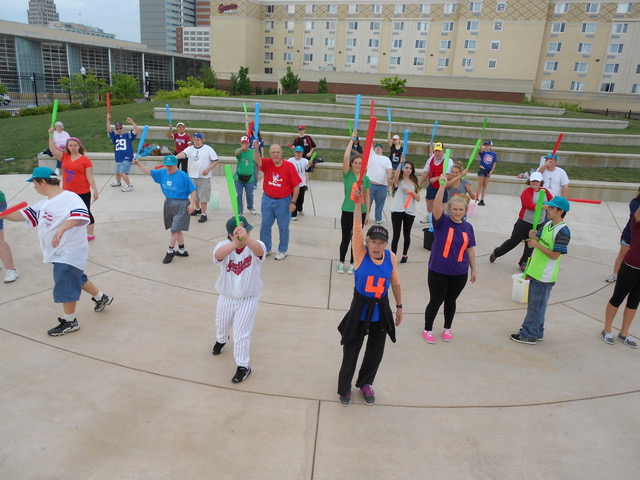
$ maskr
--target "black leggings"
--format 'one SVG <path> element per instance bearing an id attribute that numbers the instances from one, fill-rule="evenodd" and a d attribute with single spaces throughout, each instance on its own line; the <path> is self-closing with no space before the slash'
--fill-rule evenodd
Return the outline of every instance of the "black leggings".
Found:
<path id="1" fill-rule="evenodd" d="M 626 308 L 634 310 L 637 310 L 638 306 L 640 303 L 640 269 L 634 268 L 623 262 L 620 267 L 612 296 L 608 303 L 617 308 L 621 305 L 626 296 L 627 299 Z"/>
<path id="2" fill-rule="evenodd" d="M 347 250 L 351 241 L 351 238 L 353 226 L 353 212 L 342 211 L 341 220 L 341 226 L 342 238 L 339 250 L 339 262 L 345 262 Z M 352 248 L 351 250 L 350 257 L 350 262 L 352 265 L 354 261 Z M 366 214 L 362 212 L 362 219 L 363 225 L 365 220 Z"/>
<path id="3" fill-rule="evenodd" d="M 495 248 L 493 253 L 497 257 L 501 257 L 516 247 L 521 242 L 529 237 L 529 231 L 533 228 L 532 224 L 521 219 L 518 219 L 514 225 L 512 230 L 511 237 L 504 242 L 499 247 Z M 518 264 L 526 264 L 534 249 L 529 247 L 525 241 L 523 252 Z"/>
<path id="4" fill-rule="evenodd" d="M 346 395 L 351 389 L 351 384 L 357 365 L 358 356 L 364 342 L 365 336 L 368 337 L 364 355 L 355 385 L 358 388 L 368 384 L 369 385 L 373 384 L 380 364 L 383 357 L 387 332 L 379 326 L 381 322 L 372 322 L 367 335 L 364 332 L 364 322 L 360 322 L 357 337 L 351 342 L 343 345 L 343 358 L 339 374 L 338 383 L 338 395 Z"/>
<path id="5" fill-rule="evenodd" d="M 290 215 L 293 217 L 297 217 L 298 212 L 302 212 L 303 210 L 303 205 L 305 197 L 305 193 L 308 188 L 307 186 L 304 186 L 299 188 L 299 194 L 296 203 L 296 210 Z"/>
<path id="6" fill-rule="evenodd" d="M 394 254 L 397 252 L 397 248 L 400 236 L 400 232 L 402 229 L 403 239 L 403 256 L 406 256 L 411 242 L 411 229 L 416 216 L 410 215 L 403 211 L 404 212 L 391 212 L 391 218 L 393 231 L 391 249 Z"/>
<path id="7" fill-rule="evenodd" d="M 447 275 L 428 270 L 428 284 L 430 296 L 430 300 L 425 310 L 425 330 L 432 331 L 435 318 L 441 305 L 444 303 L 444 328 L 450 330 L 456 310 L 456 300 L 464 288 L 468 278 L 468 274 L 460 275 Z"/>
<path id="8" fill-rule="evenodd" d="M 89 214 L 90 220 L 90 225 L 95 223 L 95 221 L 90 209 L 91 201 L 91 192 L 90 192 L 82 194 L 78 194 L 81 199 L 82 199 L 86 206 Z"/>

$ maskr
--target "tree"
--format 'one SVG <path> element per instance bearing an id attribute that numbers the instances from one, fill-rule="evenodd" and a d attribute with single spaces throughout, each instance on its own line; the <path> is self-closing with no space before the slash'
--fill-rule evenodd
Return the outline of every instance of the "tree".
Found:
<path id="1" fill-rule="evenodd" d="M 72 77 L 63 77 L 59 79 L 59 84 L 61 88 L 69 91 L 73 101 L 79 102 L 86 108 L 95 106 L 97 102 L 99 92 L 106 88 L 106 81 L 97 77 L 92 71 L 84 75 L 77 73 L 73 74 Z"/>
<path id="2" fill-rule="evenodd" d="M 252 93 L 252 91 L 249 76 L 248 78 L 249 67 L 241 67 L 236 78 L 236 87 L 235 92 L 239 95 L 248 95 Z"/>
<path id="3" fill-rule="evenodd" d="M 317 91 L 320 94 L 329 93 L 329 91 L 326 77 L 322 77 L 324 78 L 319 79 Z"/>
<path id="4" fill-rule="evenodd" d="M 299 77 L 295 74 L 293 72 L 290 66 L 288 66 L 286 74 L 280 79 L 280 83 L 283 89 L 285 94 L 297 93 L 300 81 Z"/>
<path id="5" fill-rule="evenodd" d="M 385 77 L 380 80 L 381 88 L 386 91 L 388 95 L 393 96 L 406 92 L 405 86 L 407 81 L 406 79 L 400 79 L 397 75 L 393 77 Z"/>
<path id="6" fill-rule="evenodd" d="M 140 96 L 138 82 L 137 78 L 127 74 L 113 73 L 112 76 L 112 84 L 104 89 L 111 94 L 112 98 L 115 98 L 127 100 L 132 100 L 135 98 Z"/>
<path id="7" fill-rule="evenodd" d="M 200 71 L 199 80 L 204 84 L 204 88 L 216 88 L 217 84 L 217 77 L 215 73 L 210 66 L 211 65 L 203 64 Z"/>
<path id="8" fill-rule="evenodd" d="M 6 94 L 8 91 L 8 87 L 2 83 L 0 83 L 0 95 L 2 94 Z"/>

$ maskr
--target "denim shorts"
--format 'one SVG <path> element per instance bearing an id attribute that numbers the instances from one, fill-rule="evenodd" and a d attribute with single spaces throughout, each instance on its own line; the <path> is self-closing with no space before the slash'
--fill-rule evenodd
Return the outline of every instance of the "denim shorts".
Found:
<path id="1" fill-rule="evenodd" d="M 438 191 L 439 190 L 430 183 L 427 187 L 426 190 L 426 198 L 427 200 L 431 200 L 435 199 L 435 197 Z M 446 203 L 448 200 L 448 194 L 445 190 L 443 198 L 443 203 Z M 445 187 L 440 187 L 443 188 Z"/>
<path id="2" fill-rule="evenodd" d="M 123 161 L 121 162 L 116 162 L 116 167 L 115 171 L 118 175 L 118 173 L 123 173 L 128 175 L 130 171 L 132 163 L 131 161 Z"/>
<path id="3" fill-rule="evenodd" d="M 484 168 L 479 168 L 477 174 L 478 177 L 488 177 L 490 176 L 490 172 Z"/>
<path id="4" fill-rule="evenodd" d="M 88 280 L 86 274 L 81 270 L 71 265 L 62 263 L 53 263 L 53 272 L 54 286 L 53 293 L 54 303 L 67 303 L 79 301 L 81 295 L 82 287 Z"/>

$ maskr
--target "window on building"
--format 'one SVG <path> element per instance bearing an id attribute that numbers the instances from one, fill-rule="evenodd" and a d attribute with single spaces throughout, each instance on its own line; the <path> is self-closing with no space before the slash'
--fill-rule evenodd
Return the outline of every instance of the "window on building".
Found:
<path id="1" fill-rule="evenodd" d="M 553 22 L 551 26 L 551 32 L 554 33 L 563 33 L 565 30 L 565 23 L 563 22 Z"/>
<path id="2" fill-rule="evenodd" d="M 425 49 L 426 47 L 426 40 L 416 40 L 415 44 L 415 48 L 418 49 Z"/>
<path id="3" fill-rule="evenodd" d="M 582 26 L 582 30 L 581 28 L 582 33 L 591 34 L 595 33 L 597 24 L 589 22 L 590 23 L 583 23 Z"/>
<path id="4" fill-rule="evenodd" d="M 622 14 L 631 13 L 632 11 L 632 6 L 633 6 L 631 2 L 626 2 L 624 3 L 618 3 L 617 8 L 617 12 L 618 14 Z"/>
<path id="5" fill-rule="evenodd" d="M 358 28 L 358 22 L 356 21 L 349 21 L 347 26 L 348 30 L 357 30 Z"/>
<path id="6" fill-rule="evenodd" d="M 592 43 L 588 42 L 582 42 L 578 44 L 578 52 L 581 53 L 586 54 L 590 54 L 592 50 Z"/>
<path id="7" fill-rule="evenodd" d="M 392 40 L 392 48 L 402 48 L 403 41 L 400 39 L 396 39 Z"/>
<path id="8" fill-rule="evenodd" d="M 314 42 L 314 38 L 312 37 L 308 37 L 306 38 L 305 39 L 305 46 L 309 46 L 307 47 L 313 46 Z"/>
<path id="9" fill-rule="evenodd" d="M 305 30 L 313 30 L 314 28 L 314 21 L 305 21 Z"/>
<path id="10" fill-rule="evenodd" d="M 265 37 L 265 45 L 273 45 L 274 37 Z"/>
<path id="11" fill-rule="evenodd" d="M 394 9 L 394 13 L 397 14 L 401 14 L 405 13 L 406 9 L 406 5 L 404 4 L 396 4 Z"/>
<path id="12" fill-rule="evenodd" d="M 370 30 L 375 31 L 376 31 L 380 30 L 381 26 L 381 22 L 375 21 L 374 22 L 370 22 Z"/>
<path id="13" fill-rule="evenodd" d="M 285 29 L 288 30 L 294 30 L 294 26 L 295 22 L 293 21 L 285 21 Z"/>
<path id="14" fill-rule="evenodd" d="M 288 53 L 284 53 L 283 57 L 284 61 L 291 62 L 293 59 L 293 53 L 292 53 L 286 52 Z"/>
<path id="15" fill-rule="evenodd" d="M 428 31 L 428 22 L 422 22 L 422 21 L 417 23 L 417 30 L 420 31 L 424 32 Z"/>
<path id="16" fill-rule="evenodd" d="M 346 55 L 345 58 L 345 62 L 348 63 L 355 63 L 356 61 L 356 56 L 354 55 Z"/>
<path id="17" fill-rule="evenodd" d="M 350 4 L 349 7 L 349 13 L 351 14 L 355 14 L 359 13 L 359 5 L 357 4 Z"/>
<path id="18" fill-rule="evenodd" d="M 357 39 L 355 38 L 347 38 L 347 47 L 355 47 L 357 44 Z"/>
<path id="19" fill-rule="evenodd" d="M 544 70 L 547 71 L 557 71 L 558 67 L 558 62 L 556 61 L 546 61 L 545 63 Z"/>
<path id="20" fill-rule="evenodd" d="M 440 43 L 440 50 L 444 50 L 451 49 L 452 41 L 450 40 L 441 40 Z"/>
<path id="21" fill-rule="evenodd" d="M 266 5 L 265 10 L 266 13 L 269 14 L 274 13 L 275 9 L 275 6 L 273 5 Z"/>
<path id="22" fill-rule="evenodd" d="M 372 48 L 378 48 L 379 46 L 379 39 L 369 39 L 369 43 L 368 46 Z"/>
<path id="23" fill-rule="evenodd" d="M 315 12 L 315 7 L 317 7 L 313 4 L 307 4 L 306 7 L 306 14 L 314 14 Z"/>
<path id="24" fill-rule="evenodd" d="M 265 60 L 273 60 L 273 52 L 265 52 Z"/>
<path id="25" fill-rule="evenodd" d="M 489 59 L 488 62 L 488 68 L 491 69 L 495 69 L 497 66 L 497 59 Z"/>
<path id="26" fill-rule="evenodd" d="M 454 3 L 445 3 L 444 6 L 444 13 L 447 14 L 452 14 L 456 12 L 456 4 Z"/>
<path id="27" fill-rule="evenodd" d="M 442 32 L 452 32 L 454 28 L 454 22 L 443 22 L 442 25 Z"/>
<path id="28" fill-rule="evenodd" d="M 496 5 L 496 12 L 505 12 L 507 3 L 506 1 L 498 1 Z"/>
<path id="29" fill-rule="evenodd" d="M 326 6 L 327 10 L 327 13 L 330 14 L 336 14 L 337 12 L 337 5 L 335 4 L 330 4 Z"/>
<path id="30" fill-rule="evenodd" d="M 586 3 L 585 8 L 585 13 L 591 14 L 595 14 L 599 13 L 600 7 L 600 3 Z"/>
<path id="31" fill-rule="evenodd" d="M 496 40 L 492 41 L 491 41 L 490 45 L 490 49 L 493 50 L 499 50 L 500 48 L 500 41 L 494 41 Z"/>
<path id="32" fill-rule="evenodd" d="M 560 52 L 562 47 L 562 43 L 560 42 L 549 42 L 547 51 L 550 52 Z"/>
<path id="33" fill-rule="evenodd" d="M 541 83 L 541 87 L 539 87 L 543 90 L 550 90 L 554 89 L 555 81 L 553 80 L 543 80 Z"/>
<path id="34" fill-rule="evenodd" d="M 636 74 L 640 74 L 640 64 L 638 64 L 636 68 Z"/>
<path id="35" fill-rule="evenodd" d="M 324 54 L 324 62 L 327 63 L 333 63 L 334 61 L 334 55 L 332 54 Z"/>
<path id="36" fill-rule="evenodd" d="M 616 34 L 626 34 L 627 32 L 628 24 L 626 23 L 614 23 L 613 28 L 613 33 Z"/>
<path id="37" fill-rule="evenodd" d="M 382 12 L 382 5 L 380 4 L 375 4 L 371 5 L 371 10 L 372 14 L 381 14 Z"/>
<path id="38" fill-rule="evenodd" d="M 429 4 L 423 3 L 419 5 L 419 13 L 422 14 L 430 14 L 431 10 L 431 5 Z"/>
<path id="39" fill-rule="evenodd" d="M 393 25 L 393 30 L 396 31 L 400 31 L 404 30 L 404 22 L 394 22 Z"/>
<path id="40" fill-rule="evenodd" d="M 295 14 L 295 5 L 289 4 L 291 5 L 287 5 L 286 10 L 287 14 Z"/>
<path id="41" fill-rule="evenodd" d="M 631 93 L 634 94 L 639 94 L 640 92 L 640 84 L 633 84 L 632 86 Z"/>
<path id="42" fill-rule="evenodd" d="M 584 73 L 588 71 L 588 63 L 586 62 L 575 62 L 574 67 L 574 72 L 579 72 Z"/>
<path id="43" fill-rule="evenodd" d="M 312 62 L 313 60 L 313 54 L 311 53 L 305 53 L 303 57 L 303 61 L 306 62 Z"/>
<path id="44" fill-rule="evenodd" d="M 267 74 L 271 74 L 273 73 L 273 69 L 271 67 L 267 67 L 264 69 L 264 73 Z"/>
<path id="45" fill-rule="evenodd" d="M 600 87 L 600 91 L 603 92 L 614 93 L 615 83 L 602 83 Z"/>
<path id="46" fill-rule="evenodd" d="M 555 5 L 554 12 L 556 14 L 561 14 L 568 13 L 569 9 L 569 3 L 558 3 Z"/>
<path id="47" fill-rule="evenodd" d="M 467 21 L 467 28 L 466 26 L 467 31 L 478 31 L 480 22 L 478 21 Z"/>
<path id="48" fill-rule="evenodd" d="M 471 58 L 462 58 L 461 66 L 464 68 L 472 68 L 474 60 Z"/>
<path id="49" fill-rule="evenodd" d="M 607 63 L 609 64 L 605 64 L 604 71 L 606 73 L 613 74 L 618 73 L 619 68 L 619 64 L 615 63 Z"/>
<path id="50" fill-rule="evenodd" d="M 266 21 L 265 24 L 265 30 L 270 30 L 274 29 L 275 23 L 274 21 Z"/>
<path id="51" fill-rule="evenodd" d="M 438 61 L 437 66 L 440 67 L 448 67 L 449 65 L 449 59 L 447 58 L 439 58 Z"/>
<path id="52" fill-rule="evenodd" d="M 325 29 L 328 30 L 335 30 L 336 26 L 336 22 L 334 21 L 327 21 L 325 24 Z"/>
<path id="53" fill-rule="evenodd" d="M 502 31 L 503 22 L 501 21 L 495 21 L 494 24 L 494 31 Z"/>
<path id="54" fill-rule="evenodd" d="M 467 49 L 476 49 L 477 47 L 477 41 L 475 40 L 465 40 L 464 44 L 464 48 Z"/>
<path id="55" fill-rule="evenodd" d="M 401 59 L 401 57 L 397 56 L 391 56 L 390 59 L 390 65 L 394 65 L 396 66 L 400 65 Z"/>
<path id="56" fill-rule="evenodd" d="M 328 37 L 324 39 L 324 42 L 325 46 L 330 47 L 334 47 L 335 45 L 335 38 L 331 37 Z"/>
<path id="57" fill-rule="evenodd" d="M 368 56 L 367 59 L 367 64 L 371 65 L 372 66 L 377 66 L 378 64 L 378 57 L 376 56 Z"/>
<path id="58" fill-rule="evenodd" d="M 294 44 L 294 38 L 292 37 L 284 37 L 284 45 L 291 46 Z"/>
<path id="59" fill-rule="evenodd" d="M 422 57 L 414 57 L 413 61 L 413 65 L 416 66 L 424 66 L 424 58 Z"/>
<path id="60" fill-rule="evenodd" d="M 609 47 L 608 52 L 611 54 L 618 54 L 623 52 L 623 44 L 610 44 Z"/>
<path id="61" fill-rule="evenodd" d="M 584 82 L 580 81 L 572 81 L 570 85 L 570 90 L 573 91 L 583 91 L 584 89 Z"/>
<path id="62" fill-rule="evenodd" d="M 469 3 L 469 11 L 472 12 L 477 13 L 481 12 L 482 8 L 482 2 L 480 1 L 473 1 Z"/>

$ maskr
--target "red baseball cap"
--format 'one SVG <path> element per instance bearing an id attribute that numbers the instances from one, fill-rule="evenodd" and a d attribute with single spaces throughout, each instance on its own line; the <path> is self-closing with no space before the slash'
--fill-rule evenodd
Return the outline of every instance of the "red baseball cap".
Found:
<path id="1" fill-rule="evenodd" d="M 304 125 L 300 125 L 298 128 L 298 130 L 304 130 L 306 129 Z"/>

